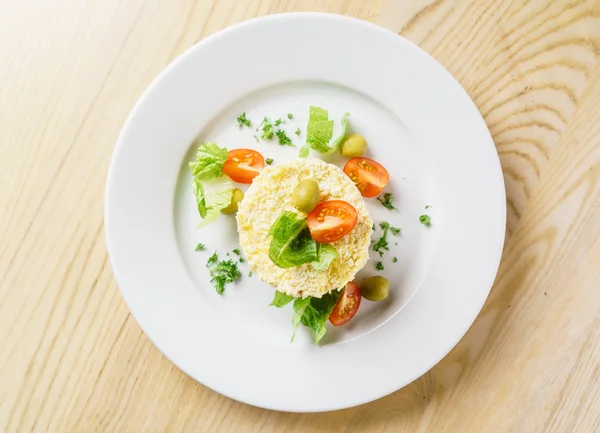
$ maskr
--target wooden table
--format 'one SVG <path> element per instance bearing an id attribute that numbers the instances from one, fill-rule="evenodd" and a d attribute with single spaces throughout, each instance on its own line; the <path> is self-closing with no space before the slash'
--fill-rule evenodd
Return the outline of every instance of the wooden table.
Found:
<path id="1" fill-rule="evenodd" d="M 600 1 L 512 0 L 101 0 L 0 1 L 0 432 L 83 432 L 218 431 L 265 432 L 600 432 Z M 107 258 L 103 229 L 103 192 L 110 155 L 126 116 L 146 86 L 176 56 L 203 37 L 233 23 L 268 13 L 311 10 L 348 14 L 384 25 L 419 44 L 455 75 L 476 102 L 492 133 L 502 162 L 508 197 L 508 235 L 502 264 L 493 290 L 478 320 L 457 347 L 434 369 L 407 387 L 383 399 L 360 407 L 325 414 L 288 414 L 262 410 L 229 400 L 195 382 L 177 369 L 151 344 L 129 313 L 116 286 Z"/>

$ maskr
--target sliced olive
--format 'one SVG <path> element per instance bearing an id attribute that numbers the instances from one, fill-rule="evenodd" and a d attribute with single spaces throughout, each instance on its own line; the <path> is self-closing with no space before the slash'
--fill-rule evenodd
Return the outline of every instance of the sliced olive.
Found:
<path id="1" fill-rule="evenodd" d="M 318 203 L 320 198 L 320 192 L 318 183 L 312 179 L 304 179 L 297 185 L 292 194 L 292 203 L 295 208 L 302 212 L 307 213 L 314 209 Z"/>
<path id="2" fill-rule="evenodd" d="M 386 278 L 379 276 L 373 276 L 363 281 L 360 287 L 362 295 L 365 299 L 372 301 L 379 301 L 387 298 L 389 291 L 390 282 Z"/>
<path id="3" fill-rule="evenodd" d="M 232 214 L 237 212 L 238 208 L 239 202 L 241 202 L 244 196 L 244 194 L 240 189 L 236 188 L 233 191 L 231 201 L 229 205 L 221 210 L 222 215 L 223 214 Z"/>
<path id="4" fill-rule="evenodd" d="M 365 152 L 367 148 L 367 143 L 366 139 L 362 136 L 358 134 L 353 134 L 346 137 L 340 146 L 340 151 L 343 156 L 348 157 L 357 157 L 362 156 Z"/>

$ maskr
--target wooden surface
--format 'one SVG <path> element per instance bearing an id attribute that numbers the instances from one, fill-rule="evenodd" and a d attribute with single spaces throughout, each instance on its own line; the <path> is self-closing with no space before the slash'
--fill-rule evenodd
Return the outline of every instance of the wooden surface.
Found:
<path id="1" fill-rule="evenodd" d="M 202 431 L 279 432 L 600 432 L 600 0 L 455 0 L 106 0 L 0 1 L 0 432 L 83 432 Z M 399 32 L 424 48 L 452 72 L 472 96 L 492 132 L 502 162 L 508 195 L 508 237 L 499 275 L 484 310 L 464 339 L 439 365 L 411 385 L 379 401 L 355 408 L 324 414 L 290 414 L 267 411 L 237 403 L 208 390 L 180 372 L 148 340 L 129 313 L 116 286 L 107 259 L 103 228 L 103 190 L 111 151 L 128 112 L 147 85 L 169 61 L 203 37 L 233 23 L 268 13 L 311 10 L 336 12 L 364 18 Z"/>

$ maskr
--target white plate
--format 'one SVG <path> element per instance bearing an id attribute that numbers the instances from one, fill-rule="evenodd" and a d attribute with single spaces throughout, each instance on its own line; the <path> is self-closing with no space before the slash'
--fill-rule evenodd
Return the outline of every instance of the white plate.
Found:
<path id="1" fill-rule="evenodd" d="M 225 395 L 248 404 L 285 411 L 326 411 L 361 404 L 391 393 L 422 375 L 451 350 L 475 319 L 490 290 L 500 260 L 505 228 L 505 192 L 499 162 L 491 136 L 472 101 L 449 73 L 416 46 L 397 35 L 363 21 L 335 15 L 305 13 L 270 16 L 238 24 L 200 42 L 166 68 L 143 95 L 124 126 L 112 159 L 107 183 L 105 217 L 108 248 L 115 276 L 131 312 L 157 347 L 182 370 L 205 385 Z M 302 327 L 291 345 L 291 305 L 279 310 L 268 305 L 275 291 L 254 277 L 245 276 L 220 297 L 210 285 L 205 262 L 214 249 L 223 254 L 237 247 L 234 218 L 224 217 L 200 231 L 187 163 L 193 156 L 196 137 L 230 147 L 254 147 L 277 163 L 295 158 L 297 149 L 281 148 L 273 142 L 254 142 L 254 129 L 237 129 L 234 118 L 244 110 L 256 126 L 264 116 L 284 118 L 289 111 L 295 117 L 284 126 L 297 145 L 303 142 L 309 104 L 327 108 L 334 119 L 349 110 L 351 128 L 368 138 L 370 156 L 386 165 L 392 179 L 387 189 L 393 192 L 398 210 L 391 212 L 372 199 L 366 200 L 376 223 L 385 220 L 403 229 L 402 237 L 389 237 L 391 251 L 384 256 L 385 274 L 392 282 L 391 295 L 384 303 L 363 302 L 357 316 L 347 326 L 329 330 L 321 345 L 315 345 Z M 425 212 L 432 216 L 432 227 L 421 226 L 417 218 Z M 375 253 L 362 274 L 374 275 Z M 197 242 L 206 243 L 208 251 L 194 252 Z M 299 138 L 292 133 L 298 126 L 304 132 Z"/>

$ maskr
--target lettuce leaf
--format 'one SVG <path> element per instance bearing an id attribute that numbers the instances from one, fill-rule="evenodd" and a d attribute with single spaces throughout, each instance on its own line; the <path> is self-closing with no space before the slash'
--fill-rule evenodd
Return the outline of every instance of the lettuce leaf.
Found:
<path id="1" fill-rule="evenodd" d="M 326 271 L 330 265 L 332 261 L 336 259 L 339 255 L 336 249 L 332 246 L 328 244 L 317 244 L 317 260 L 311 262 L 311 266 L 318 271 Z"/>
<path id="2" fill-rule="evenodd" d="M 231 202 L 234 188 L 232 182 L 225 178 L 206 180 L 202 182 L 198 179 L 194 177 L 193 182 L 194 193 L 196 197 L 198 212 L 203 219 L 199 226 L 202 227 L 217 219 L 221 210 L 228 206 Z"/>
<path id="3" fill-rule="evenodd" d="M 280 292 L 276 290 L 274 298 L 270 305 L 270 306 L 274 306 L 278 308 L 281 308 L 286 305 L 293 300 L 293 296 Z"/>
<path id="4" fill-rule="evenodd" d="M 311 262 L 317 260 L 317 244 L 311 237 L 307 227 L 306 219 L 297 217 L 294 212 L 284 211 L 271 226 L 269 233 L 272 237 L 269 250 L 269 256 L 272 262 L 277 266 L 283 268 L 289 268 Z"/>
<path id="5" fill-rule="evenodd" d="M 318 344 L 326 332 L 326 322 L 339 298 L 341 292 L 337 289 L 319 298 L 308 297 L 303 299 L 299 297 L 294 303 L 294 313 L 292 318 L 292 322 L 294 326 L 294 333 L 292 337 L 292 342 L 296 331 L 300 323 L 309 328 L 314 341 Z"/>
<path id="6" fill-rule="evenodd" d="M 214 143 L 202 143 L 198 148 L 195 161 L 189 163 L 189 167 L 195 179 L 203 180 L 221 177 L 223 166 L 227 158 L 228 152 L 227 148 L 220 148 Z"/>
<path id="7" fill-rule="evenodd" d="M 309 106 L 309 121 L 307 127 L 307 134 L 306 145 L 302 146 L 300 150 L 299 156 L 303 158 L 308 156 L 310 149 L 313 149 L 322 154 L 328 155 L 334 152 L 338 147 L 346 132 L 347 120 L 349 113 L 345 113 L 341 119 L 341 132 L 335 140 L 331 141 L 333 136 L 334 124 L 333 120 L 328 120 L 328 111 L 318 107 Z"/>
<path id="8" fill-rule="evenodd" d="M 299 266 L 305 263 L 310 263 L 318 271 L 326 271 L 332 261 L 338 257 L 338 252 L 330 245 L 317 243 L 313 240 L 307 227 L 306 219 L 298 217 L 294 212 L 285 211 L 277 218 L 271 227 L 268 234 L 272 237 L 269 250 L 269 256 L 272 262 L 279 267 L 284 268 L 290 268 L 295 266 Z"/>

